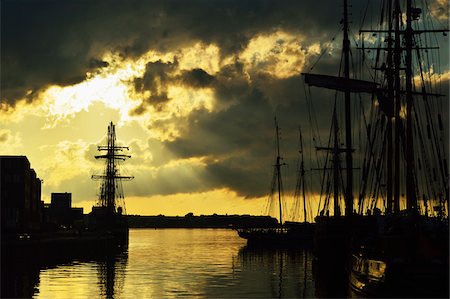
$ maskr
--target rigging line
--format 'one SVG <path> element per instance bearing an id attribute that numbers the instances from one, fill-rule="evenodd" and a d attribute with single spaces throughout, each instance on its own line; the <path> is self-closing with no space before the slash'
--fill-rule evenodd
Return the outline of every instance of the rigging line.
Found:
<path id="1" fill-rule="evenodd" d="M 282 208 L 283 211 L 287 211 L 286 200 L 284 189 L 283 180 L 282 178 L 283 176 L 280 169 L 280 189 Z M 288 217 L 286 217 L 287 215 L 283 217 L 284 219 L 285 222 L 287 218 Z"/>
<path id="2" fill-rule="evenodd" d="M 267 197 L 265 210 L 264 213 L 266 215 L 270 215 L 271 213 L 273 201 L 272 200 L 273 195 L 275 188 L 276 175 L 275 171 L 272 171 L 272 179 L 270 183 L 270 192 L 268 197 Z"/>
<path id="3" fill-rule="evenodd" d="M 309 96 L 309 100 L 310 99 L 308 107 L 311 111 L 310 116 L 311 114 L 314 122 L 313 124 L 311 121 L 311 129 L 313 132 L 313 138 L 314 146 L 316 147 L 322 145 L 321 137 L 320 136 L 320 132 L 318 124 L 317 117 L 313 103 L 311 93 L 311 89 L 308 85 Z M 319 157 L 316 151 L 316 158 L 317 168 L 321 168 L 320 167 Z M 313 131 L 314 126 L 315 124 L 315 128 L 316 132 Z M 308 98 L 308 95 L 306 95 L 306 98 Z M 320 162 L 324 163 L 324 160 Z M 318 139 L 318 143 L 317 145 L 317 141 Z"/>
<path id="4" fill-rule="evenodd" d="M 313 196 L 313 187 L 311 182 L 312 181 L 307 178 L 311 176 L 311 172 L 309 172 L 305 171 L 305 176 L 304 178 L 305 182 L 305 186 L 306 190 L 310 190 L 307 192 L 305 190 L 305 196 L 307 196 L 309 205 L 306 206 L 308 207 L 307 214 L 309 220 L 310 218 L 310 222 L 313 222 L 314 220 L 313 214 L 312 211 L 312 203 L 313 197 L 315 203 L 315 198 Z M 308 175 L 308 176 L 306 175 L 307 173 Z"/>
<path id="5" fill-rule="evenodd" d="M 427 117 L 427 122 L 430 126 L 431 131 L 432 135 L 432 140 L 431 144 L 434 149 L 434 152 L 432 149 L 432 153 L 437 155 L 437 156 L 436 160 L 440 162 L 442 158 L 438 141 L 436 130 L 434 124 L 433 117 L 432 119 L 430 104 L 428 100 L 428 98 L 424 93 L 423 101 L 424 99 L 423 104 L 424 104 Z M 443 179 L 445 180 L 445 173 L 443 169 L 443 167 L 441 163 L 439 163 L 439 170 Z M 422 89 L 425 93 L 424 79 L 422 69 L 420 65 L 420 70 L 422 82 Z M 420 56 L 420 52 L 418 52 L 417 55 Z"/>
<path id="6" fill-rule="evenodd" d="M 432 91 L 432 84 L 431 67 L 432 67 L 429 62 L 432 61 L 437 61 L 434 59 L 430 59 L 430 52 L 432 57 L 433 55 L 434 57 L 434 51 L 429 51 L 426 49 L 425 51 L 427 59 L 424 61 L 427 62 L 427 63 L 429 83 L 429 90 Z M 424 48 L 428 48 L 428 45 L 432 45 L 431 40 L 431 38 L 430 34 L 424 34 L 423 38 L 424 42 Z M 429 25 L 425 27 L 434 27 L 432 23 L 429 18 L 426 17 L 426 15 L 423 15 L 423 22 L 428 24 L 426 25 Z M 423 45 L 422 40 L 422 35 L 419 35 L 414 37 L 416 40 L 418 44 Z M 422 8 L 425 4 L 422 0 Z M 436 44 L 440 44 L 437 42 L 436 40 Z M 420 63 L 420 57 L 419 59 L 419 65 Z M 419 51 L 419 49 L 416 50 Z"/>
<path id="7" fill-rule="evenodd" d="M 307 104 L 308 110 L 308 117 L 310 124 L 310 131 L 312 136 L 313 146 L 317 147 L 317 140 L 318 138 L 319 140 L 319 144 L 321 145 L 320 137 L 317 119 L 315 116 L 313 103 L 311 94 L 311 90 L 309 86 L 308 88 L 308 92 L 306 92 L 306 88 L 304 88 L 305 95 L 305 100 Z M 317 168 L 321 168 L 320 167 L 319 157 L 317 151 L 315 151 L 316 160 L 315 158 L 315 160 L 317 164 Z M 322 198 L 320 194 L 317 215 L 318 214 L 319 214 Z M 322 195 L 323 190 L 323 185 L 321 185 L 321 193 Z M 311 156 L 313 151 L 311 149 L 310 152 L 310 158 Z M 306 86 L 303 80 L 303 86 L 305 87 Z M 326 159 L 324 163 L 326 166 Z M 314 132 L 314 130 L 315 129 L 318 131 Z M 314 117 L 314 122 L 313 119 L 313 115 Z M 317 139 L 316 138 L 317 135 Z"/>
<path id="8" fill-rule="evenodd" d="M 369 63 L 366 58 L 365 60 L 364 58 L 363 58 L 362 62 L 363 60 L 362 66 L 365 66 L 367 73 L 372 80 L 376 79 L 375 78 L 375 74 L 374 76 L 375 72 L 371 69 L 373 68 L 369 65 Z M 363 55 L 365 56 L 364 50 L 362 50 Z M 362 38 L 364 38 L 363 35 Z"/>
<path id="9" fill-rule="evenodd" d="M 439 18 L 430 18 L 431 27 L 434 28 L 433 20 L 435 20 L 440 24 L 442 28 L 446 28 L 445 24 L 440 21 Z M 431 12 L 431 9 L 429 8 L 428 1 L 425 1 L 425 5 L 427 9 L 427 11 Z M 448 4 L 447 2 L 447 6 L 448 8 Z"/>
<path id="10" fill-rule="evenodd" d="M 384 20 L 384 6 L 383 1 L 380 1 L 379 4 L 379 10 L 381 13 L 379 15 L 380 18 L 378 23 L 380 27 L 382 24 L 383 26 Z"/>
<path id="11" fill-rule="evenodd" d="M 323 56 L 327 51 L 329 47 L 335 39 L 336 37 L 342 29 L 340 28 L 334 35 L 332 38 L 330 43 L 324 47 L 322 51 L 317 59 L 310 68 L 308 73 L 312 71 Z"/>
<path id="12" fill-rule="evenodd" d="M 381 116 L 378 130 L 380 131 L 379 137 L 379 141 L 376 148 L 374 149 L 377 153 L 377 156 L 373 160 L 372 179 L 373 177 L 372 184 L 373 196 L 378 199 L 383 184 L 381 183 L 382 175 L 385 165 L 384 160 L 385 162 L 386 149 L 385 151 L 387 141 L 386 126 L 387 122 L 385 117 Z"/>
<path id="13" fill-rule="evenodd" d="M 380 148 L 381 154 L 378 158 L 376 168 L 377 181 L 381 183 L 383 171 L 385 166 L 384 159 L 386 152 L 384 149 L 386 148 L 387 140 L 387 134 L 383 134 L 384 138 L 383 137 L 383 142 Z M 380 193 L 381 185 L 382 184 L 378 184 L 376 185 L 377 187 L 375 192 L 375 198 L 378 198 Z M 380 127 L 382 127 L 380 131 L 386 131 L 382 129 L 385 126 L 383 121 Z"/>
<path id="14" fill-rule="evenodd" d="M 366 5 L 364 13 L 362 19 L 360 23 L 360 28 L 359 28 L 361 32 L 363 26 L 365 22 L 365 19 L 367 15 L 368 9 L 370 2 L 370 0 L 368 0 Z"/>
<path id="15" fill-rule="evenodd" d="M 329 200 L 330 188 L 331 184 L 330 175 L 326 170 L 328 168 L 328 164 L 330 160 L 330 156 L 329 151 L 326 151 L 324 167 L 324 173 L 322 177 L 321 188 L 321 196 L 322 198 L 324 186 L 326 187 L 326 196 L 325 197 L 326 202 L 324 204 L 327 208 L 328 209 L 329 204 Z M 333 122 L 330 128 L 327 147 L 331 149 L 331 146 L 332 138 L 331 138 L 333 130 Z M 335 93 L 335 97 L 334 110 L 336 109 L 336 94 L 338 93 Z M 319 203 L 319 211 L 320 209 L 320 201 Z M 327 182 L 326 186 L 325 185 L 325 182 Z"/>
<path id="16" fill-rule="evenodd" d="M 325 162 L 324 167 L 324 171 L 321 177 L 321 187 L 319 200 L 318 211 L 318 215 L 321 209 L 322 198 L 325 197 L 324 200 L 324 206 L 323 210 L 327 210 L 328 208 L 328 203 L 329 197 L 328 199 L 329 189 L 329 174 L 327 170 L 326 172 L 326 169 L 328 165 L 328 159 L 326 159 Z"/>
<path id="17" fill-rule="evenodd" d="M 441 74 L 441 64 L 440 55 L 437 54 L 439 53 L 434 54 L 435 53 L 433 50 L 432 55 L 433 53 L 437 59 L 433 59 L 432 61 L 437 61 L 437 73 L 440 74 Z M 433 20 L 437 20 L 441 25 L 441 28 L 448 28 L 448 27 L 441 23 L 438 19 L 430 17 L 426 19 L 429 20 L 428 25 L 429 23 L 433 31 L 435 28 Z M 429 35 L 434 37 L 434 42 L 439 45 L 439 42 L 437 37 L 438 35 L 439 34 L 435 33 L 431 35 Z M 427 10 L 430 11 L 431 11 L 429 7 L 427 2 L 426 1 Z M 440 81 L 440 90 L 442 90 L 442 81 Z"/>
<path id="18" fill-rule="evenodd" d="M 431 193 L 433 198 L 437 198 L 437 193 L 435 189 L 435 185 L 431 180 L 432 177 L 430 167 L 432 164 L 430 161 L 426 151 L 426 147 L 423 136 L 421 126 L 418 126 L 419 120 L 417 114 L 418 113 L 414 113 L 416 120 L 416 127 L 419 139 L 420 146 L 419 147 L 422 157 L 423 163 L 422 163 L 417 166 L 421 166 L 425 168 L 425 171 L 422 171 L 421 172 L 419 168 L 417 172 L 418 174 L 422 174 L 422 181 L 426 181 L 425 186 L 428 192 L 429 193 L 426 194 L 431 195 Z M 415 112 L 415 106 L 413 106 L 414 110 Z M 423 175 L 426 171 L 427 174 Z"/>
<path id="19" fill-rule="evenodd" d="M 370 192 L 368 193 L 370 199 L 367 205 L 369 209 L 373 209 L 374 204 L 374 200 L 377 198 L 379 189 L 379 184 L 377 176 L 377 165 L 375 161 L 372 162 L 373 166 L 371 166 L 369 170 L 371 174 L 370 177 L 372 178 L 370 182 L 370 188 L 369 186 Z"/>
<path id="20" fill-rule="evenodd" d="M 294 196 L 294 203 L 293 208 L 291 211 L 292 218 L 293 218 L 297 215 L 296 211 L 299 211 L 300 201 L 300 191 L 303 181 L 305 180 L 302 172 L 301 165 L 301 159 L 300 155 L 304 153 L 299 152 L 298 156 L 297 154 L 296 173 L 297 178 L 296 182 L 296 186 Z M 299 145 L 299 149 L 303 150 L 301 147 L 301 133 L 299 133 Z M 300 132 L 300 126 L 299 128 L 299 132 Z M 298 215 L 300 214 L 299 212 Z"/>
<path id="21" fill-rule="evenodd" d="M 305 101 L 307 102 L 308 112 L 308 117 L 310 125 L 309 127 L 310 129 L 310 136 L 313 136 L 313 131 L 313 126 L 311 118 L 311 111 L 307 98 L 308 96 L 306 92 L 306 87 L 305 89 L 304 87 L 305 97 Z M 312 161 L 313 150 L 312 149 L 313 144 L 310 141 L 309 143 L 309 153 L 310 161 Z M 316 158 L 315 160 L 318 166 L 316 167 L 320 168 L 319 166 L 319 162 L 317 153 L 317 151 L 315 156 Z M 311 186 L 311 190 L 313 189 L 313 185 L 311 181 L 310 186 Z M 314 136 L 312 141 L 315 143 L 316 142 L 314 138 Z M 303 80 L 303 86 L 305 87 L 305 84 Z M 312 180 L 312 174 L 310 179 Z M 312 214 L 311 212 L 311 216 L 312 218 Z"/>
<path id="22" fill-rule="evenodd" d="M 291 218 L 295 219 L 296 215 L 296 210 L 297 212 L 299 204 L 300 182 L 299 175 L 300 177 L 299 171 L 300 173 L 299 167 L 300 169 L 300 161 L 299 157 L 297 157 L 296 170 L 296 178 L 297 176 L 296 182 L 296 186 L 294 192 L 294 203 L 291 209 L 290 216 L 291 214 Z"/>
<path id="23" fill-rule="evenodd" d="M 363 194 L 362 199 L 365 200 L 368 198 L 373 198 L 374 196 L 376 184 L 374 183 L 376 176 L 376 169 L 375 163 L 376 165 L 376 158 L 374 153 L 373 155 L 373 151 L 378 153 L 377 147 L 371 149 L 369 145 L 367 155 L 369 156 L 369 160 L 367 160 L 366 167 L 366 180 L 367 186 L 366 186 Z M 372 131 L 373 136 L 374 140 L 376 135 L 377 137 L 376 131 L 378 131 L 378 121 L 377 121 L 375 126 L 374 127 L 374 131 Z M 371 204 L 369 199 L 369 202 L 368 204 L 369 208 Z"/>
<path id="24" fill-rule="evenodd" d="M 322 216 L 324 211 L 329 211 L 330 196 L 331 192 L 330 193 L 331 185 L 331 181 L 329 178 L 330 175 L 327 171 L 326 174 L 327 178 L 325 188 L 325 193 L 324 206 L 322 210 L 320 212 L 320 204 L 319 207 L 319 211 Z M 322 194 L 321 195 L 322 197 Z"/>
<path id="25" fill-rule="evenodd" d="M 311 135 L 314 135 L 313 130 L 314 130 L 314 126 L 312 118 L 312 113 L 310 103 L 311 100 L 309 100 L 308 93 L 306 87 L 306 85 L 305 80 L 302 80 L 302 84 L 303 88 L 305 102 L 307 107 L 308 117 L 309 126 Z M 308 86 L 309 93 L 310 95 L 310 91 Z M 313 138 L 315 137 L 313 136 L 312 136 Z"/>
<path id="26" fill-rule="evenodd" d="M 362 165 L 363 166 L 360 178 L 359 187 L 360 185 L 359 200 L 358 205 L 361 205 L 364 199 L 363 193 L 364 194 L 367 183 L 367 181 L 365 177 L 366 171 L 367 156 L 368 146 L 366 146 L 365 154 L 364 157 Z M 368 124 L 366 119 L 365 112 L 362 106 L 361 107 L 361 118 L 364 124 L 363 124 L 366 130 L 365 131 L 367 135 L 367 138 L 370 140 Z M 373 109 L 372 107 L 371 110 Z"/>
<path id="27" fill-rule="evenodd" d="M 375 125 L 373 126 L 368 125 L 366 119 L 364 111 L 363 110 L 363 114 L 367 135 L 367 144 L 365 156 L 365 164 L 363 165 L 363 169 L 362 180 L 363 186 L 361 186 L 361 200 L 364 201 L 367 193 L 367 189 L 372 189 L 372 187 L 368 188 L 370 172 L 374 170 L 371 166 L 372 163 L 375 163 L 375 159 L 376 155 L 375 156 L 376 145 L 375 140 L 378 135 L 376 134 L 379 132 L 378 128 L 380 124 L 380 117 L 375 117 L 375 114 L 370 115 L 376 119 L 370 122 Z M 371 112 L 376 109 L 371 108 Z M 372 138 L 371 136 L 372 133 Z"/>

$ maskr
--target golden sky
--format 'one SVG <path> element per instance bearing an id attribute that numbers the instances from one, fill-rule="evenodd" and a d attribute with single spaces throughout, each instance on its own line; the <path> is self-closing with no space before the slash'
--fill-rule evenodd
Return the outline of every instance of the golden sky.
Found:
<path id="1" fill-rule="evenodd" d="M 88 213 L 97 196 L 97 182 L 91 180 L 91 175 L 102 172 L 103 163 L 94 159 L 97 146 L 104 144 L 108 123 L 114 121 L 119 144 L 130 147 L 131 159 L 121 166 L 122 174 L 135 176 L 134 181 L 124 182 L 127 214 L 148 215 L 183 215 L 189 212 L 196 214 L 263 214 L 272 177 L 274 150 L 274 116 L 278 117 L 282 132 L 282 147 L 287 164 L 285 173 L 287 194 L 294 190 L 298 144 L 298 125 L 306 128 L 308 124 L 301 73 L 309 70 L 321 58 L 320 70 L 327 72 L 338 67 L 341 41 L 332 38 L 339 30 L 340 13 L 336 10 L 317 11 L 300 1 L 239 2 L 195 1 L 189 5 L 175 1 L 156 1 L 124 3 L 99 1 L 87 2 L 69 1 L 64 4 L 44 1 L 40 4 L 29 2 L 2 1 L 2 92 L 0 106 L 0 155 L 25 155 L 43 182 L 43 200 L 49 202 L 51 192 L 72 192 L 73 206 L 83 206 Z M 323 99 L 317 101 L 319 118 L 331 115 L 331 101 Z M 436 1 L 436 18 L 442 21 L 442 1 Z M 438 74 L 448 74 L 448 56 L 443 68 L 433 70 Z M 317 207 L 318 195 L 310 195 Z M 328 121 L 323 125 L 327 133 Z"/>

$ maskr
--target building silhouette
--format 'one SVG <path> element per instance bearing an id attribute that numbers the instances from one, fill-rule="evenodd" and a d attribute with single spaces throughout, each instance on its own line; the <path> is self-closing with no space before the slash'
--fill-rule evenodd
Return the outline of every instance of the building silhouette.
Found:
<path id="1" fill-rule="evenodd" d="M 1 215 L 1 227 L 2 235 L 7 234 L 34 233 L 42 231 L 47 231 L 70 228 L 78 221 L 78 226 L 82 226 L 83 218 L 83 208 L 72 208 L 72 194 L 67 192 L 63 193 L 51 193 L 51 204 L 45 204 L 41 199 L 41 181 L 37 176 L 35 170 L 30 167 L 30 163 L 26 156 L 0 156 L 0 193 Z"/>
<path id="2" fill-rule="evenodd" d="M 35 171 L 30 167 L 30 163 L 26 156 L 0 156 L 0 196 L 2 233 L 6 231 L 13 232 L 30 232 L 40 230 L 42 221 L 42 210 L 43 202 L 41 202 L 41 181 L 37 176 Z"/>

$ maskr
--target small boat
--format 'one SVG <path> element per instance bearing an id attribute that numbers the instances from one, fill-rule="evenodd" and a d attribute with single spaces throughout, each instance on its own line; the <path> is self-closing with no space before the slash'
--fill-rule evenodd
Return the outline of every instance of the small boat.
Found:
<path id="1" fill-rule="evenodd" d="M 276 143 L 277 153 L 276 162 L 274 166 L 274 174 L 273 178 L 272 191 L 269 196 L 269 200 L 273 198 L 275 188 L 277 191 L 279 214 L 279 225 L 275 227 L 257 228 L 237 228 L 238 235 L 243 238 L 246 239 L 249 246 L 270 247 L 307 247 L 312 245 L 315 224 L 306 221 L 306 201 L 304 189 L 304 177 L 303 154 L 302 145 L 300 151 L 302 158 L 300 169 L 300 176 L 303 180 L 300 185 L 298 180 L 297 186 L 303 186 L 303 193 L 304 222 L 293 222 L 287 221 L 283 222 L 282 184 L 281 171 L 281 166 L 286 165 L 287 164 L 281 162 L 282 158 L 280 155 L 279 132 L 277 120 L 275 118 L 276 136 Z M 300 135 L 300 145 L 301 143 L 301 133 Z"/>

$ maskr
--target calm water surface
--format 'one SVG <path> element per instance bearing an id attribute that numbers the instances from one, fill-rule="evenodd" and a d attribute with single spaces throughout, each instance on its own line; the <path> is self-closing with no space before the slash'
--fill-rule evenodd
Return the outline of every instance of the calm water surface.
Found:
<path id="1" fill-rule="evenodd" d="M 313 256 L 310 252 L 301 250 L 259 250 L 247 248 L 245 240 L 238 237 L 234 230 L 216 229 L 131 229 L 128 248 L 119 253 L 96 260 L 88 261 L 76 260 L 62 264 L 39 268 L 39 277 L 33 289 L 33 297 L 38 298 L 187 298 L 306 298 L 317 297 L 316 284 L 312 274 Z"/>

